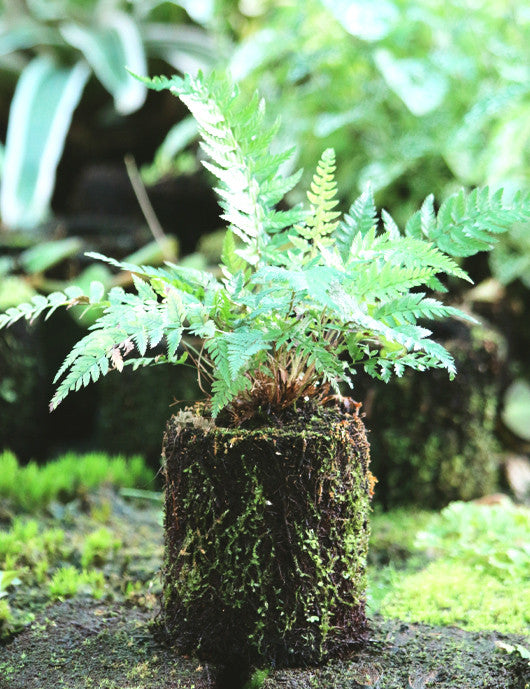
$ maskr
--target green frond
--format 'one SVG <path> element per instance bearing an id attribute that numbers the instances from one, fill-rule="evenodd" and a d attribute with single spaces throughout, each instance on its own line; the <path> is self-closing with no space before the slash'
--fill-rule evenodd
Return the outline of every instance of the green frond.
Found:
<path id="1" fill-rule="evenodd" d="M 214 339 L 207 340 L 205 344 L 206 349 L 215 367 L 215 378 L 212 385 L 212 396 L 211 400 L 212 416 L 215 418 L 221 410 L 231 402 L 237 395 L 251 386 L 251 382 L 243 373 L 239 373 L 237 363 L 241 354 L 238 345 L 230 341 L 229 336 L 225 335 Z M 236 333 L 228 333 L 233 336 Z"/>
<path id="2" fill-rule="evenodd" d="M 475 319 L 458 309 L 444 304 L 436 299 L 425 297 L 425 293 L 418 292 L 408 294 L 377 304 L 374 309 L 372 314 L 376 319 L 380 320 L 391 327 L 401 325 L 407 323 L 414 323 L 420 319 L 427 319 L 431 320 L 452 317 L 456 317 L 468 320 L 476 323 Z"/>
<path id="3" fill-rule="evenodd" d="M 332 242 L 332 236 L 338 225 L 339 212 L 332 210 L 338 205 L 337 192 L 337 185 L 334 177 L 335 167 L 335 151 L 330 148 L 324 151 L 317 166 L 316 171 L 307 194 L 311 206 L 303 224 L 298 225 L 294 228 L 300 237 L 304 238 L 311 246 L 309 259 L 315 257 L 322 247 L 329 246 Z"/>
<path id="4" fill-rule="evenodd" d="M 265 333 L 259 330 L 246 327 L 241 327 L 236 331 L 226 334 L 228 364 L 232 380 L 236 380 L 242 370 L 247 370 L 250 360 L 258 353 L 269 349 L 270 345 L 266 340 Z"/>
<path id="5" fill-rule="evenodd" d="M 352 273 L 352 288 L 355 294 L 365 300 L 394 298 L 412 289 L 426 284 L 436 271 L 430 266 L 421 267 L 417 266 L 408 267 L 391 263 L 380 263 L 374 261 L 367 265 L 363 265 L 362 269 Z"/>
<path id="6" fill-rule="evenodd" d="M 434 201 L 432 195 L 427 197 L 421 209 L 412 216 L 405 228 L 406 234 L 413 237 L 426 239 L 432 242 L 442 251 L 450 256 L 464 257 L 483 251 L 491 249 L 496 241 L 495 235 L 505 232 L 516 222 L 524 223 L 530 221 L 530 196 L 519 194 L 510 201 L 505 201 L 502 189 L 492 194 L 487 186 L 467 193 L 463 189 L 452 195 L 443 202 L 437 214 L 434 209 Z"/>
<path id="7" fill-rule="evenodd" d="M 165 336 L 167 340 L 168 359 L 174 359 L 183 333 L 182 322 L 174 298 L 159 303 L 156 292 L 143 280 L 137 277 L 133 280 L 138 294 L 126 293 L 120 286 L 110 290 L 102 314 L 90 328 L 91 332 L 76 343 L 57 372 L 54 383 L 64 376 L 52 400 L 52 408 L 56 407 L 70 391 L 79 389 L 107 374 L 112 367 L 121 368 L 124 364 L 121 349 L 124 357 L 135 348 L 143 358 L 148 349 L 156 347 Z M 179 319 L 175 320 L 175 312 Z"/>
<path id="8" fill-rule="evenodd" d="M 50 403 L 50 410 L 54 410 L 67 395 L 71 391 L 87 386 L 91 382 L 95 382 L 102 376 L 106 375 L 110 369 L 109 356 L 113 347 L 124 341 L 123 332 L 119 330 L 98 330 L 88 334 L 76 343 L 56 375 L 54 381 L 55 382 L 69 369 L 67 374 L 56 390 Z"/>
<path id="9" fill-rule="evenodd" d="M 218 178 L 220 185 L 216 190 L 220 197 L 220 203 L 223 210 L 222 218 L 228 223 L 231 231 L 250 247 L 243 256 L 247 262 L 254 263 L 258 261 L 270 235 L 285 227 L 274 207 L 297 182 L 298 176 L 284 177 L 279 170 L 292 151 L 277 155 L 271 153 L 270 146 L 278 127 L 266 127 L 264 104 L 256 95 L 250 102 L 245 102 L 240 98 L 238 90 L 225 76 L 217 74 L 206 78 L 201 75 L 195 77 L 187 76 L 182 80 L 156 82 L 155 88 L 165 87 L 182 100 L 196 120 L 202 140 L 202 146 L 210 160 L 205 166 Z"/>
<path id="10" fill-rule="evenodd" d="M 83 290 L 77 286 L 69 286 L 62 292 L 53 292 L 47 296 L 39 295 L 35 295 L 30 302 L 19 304 L 18 306 L 7 309 L 4 313 L 0 313 L 0 329 L 8 327 L 19 320 L 24 319 L 30 322 L 34 321 L 46 312 L 46 319 L 50 317 L 58 307 L 70 307 L 75 305 L 84 304 L 88 306 L 102 305 L 105 289 L 101 282 L 93 281 L 90 286 L 88 294 L 85 294 Z"/>
<path id="11" fill-rule="evenodd" d="M 337 230 L 336 237 L 336 244 L 343 261 L 347 263 L 350 253 L 351 248 L 355 238 L 363 238 L 371 231 L 375 234 L 375 228 L 377 224 L 377 215 L 371 186 L 368 185 L 361 195 L 351 206 L 348 214 L 345 215 Z"/>

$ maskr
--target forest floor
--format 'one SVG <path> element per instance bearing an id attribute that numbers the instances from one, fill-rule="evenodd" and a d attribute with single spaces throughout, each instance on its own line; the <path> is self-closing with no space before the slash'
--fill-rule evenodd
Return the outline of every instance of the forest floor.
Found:
<path id="1" fill-rule="evenodd" d="M 179 656 L 154 633 L 160 587 L 158 573 L 162 556 L 161 503 L 126 499 L 111 489 L 103 488 L 66 505 L 53 504 L 39 520 L 38 532 L 27 527 L 22 550 L 0 541 L 0 551 L 13 549 L 10 562 L 16 573 L 2 589 L 0 575 L 0 602 L 7 601 L 11 615 L 0 617 L 0 689 L 242 689 L 228 672 L 191 658 Z M 441 626 L 390 618 L 371 612 L 369 641 L 345 660 L 335 661 L 317 668 L 261 671 L 247 679 L 246 689 L 359 689 L 369 687 L 381 689 L 530 689 L 530 672 L 524 634 L 493 631 L 466 631 L 456 626 Z M 100 574 L 91 578 L 80 573 L 94 570 Z"/>

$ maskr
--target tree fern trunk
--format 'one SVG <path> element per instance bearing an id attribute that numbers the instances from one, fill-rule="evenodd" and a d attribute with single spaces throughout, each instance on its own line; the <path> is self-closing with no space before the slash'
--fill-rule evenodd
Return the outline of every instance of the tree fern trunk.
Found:
<path id="1" fill-rule="evenodd" d="M 277 427 L 268 427 L 251 430 L 218 428 L 196 413 L 184 412 L 169 421 L 164 443 L 166 482 L 165 528 L 166 543 L 162 619 L 167 633 L 183 652 L 197 652 L 203 658 L 220 662 L 270 662 L 285 666 L 317 662 L 343 653 L 362 638 L 366 630 L 365 605 L 365 568 L 369 534 L 368 517 L 370 495 L 369 448 L 360 416 L 342 414 L 334 410 L 322 410 L 318 416 Z"/>

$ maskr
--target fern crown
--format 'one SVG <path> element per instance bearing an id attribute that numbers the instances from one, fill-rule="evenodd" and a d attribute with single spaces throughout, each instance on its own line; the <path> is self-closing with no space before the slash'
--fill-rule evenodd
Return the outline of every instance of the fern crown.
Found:
<path id="1" fill-rule="evenodd" d="M 60 382 L 50 405 L 53 410 L 70 392 L 97 380 L 112 369 L 191 362 L 208 388 L 214 418 L 222 409 L 286 408 L 301 398 L 323 399 L 342 382 L 350 383 L 357 367 L 384 381 L 409 369 L 445 368 L 452 377 L 456 373 L 453 359 L 422 323 L 431 319 L 469 316 L 431 296 L 433 291 L 445 292 L 440 278 L 447 275 L 470 280 L 455 259 L 492 248 L 497 234 L 530 217 L 530 201 L 519 194 L 506 203 L 502 191 L 491 193 L 487 188 L 455 194 L 444 201 L 436 213 L 431 195 L 402 231 L 384 210 L 379 222 L 371 190 L 367 188 L 342 217 L 338 210 L 334 151 L 327 149 L 319 161 L 307 195 L 308 206 L 279 211 L 278 204 L 297 183 L 299 174 L 285 176 L 281 170 L 293 151 L 272 152 L 275 130 L 266 127 L 263 101 L 242 102 L 234 86 L 224 76 L 194 77 L 155 78 L 147 83 L 154 89 L 169 89 L 186 104 L 197 121 L 207 159 L 204 165 L 214 175 L 227 229 L 219 271 L 216 275 L 168 263 L 163 267 L 137 266 L 95 254 L 90 255 L 134 276 L 134 290 L 127 292 L 116 286 L 106 294 L 102 284 L 93 282 L 87 294 L 75 287 L 43 296 L 0 314 L 0 329 L 22 318 L 32 321 L 42 315 L 49 317 L 57 308 L 80 304 L 99 308 L 101 315 L 72 349 L 55 377 Z M 161 343 L 163 354 L 152 352 Z"/>

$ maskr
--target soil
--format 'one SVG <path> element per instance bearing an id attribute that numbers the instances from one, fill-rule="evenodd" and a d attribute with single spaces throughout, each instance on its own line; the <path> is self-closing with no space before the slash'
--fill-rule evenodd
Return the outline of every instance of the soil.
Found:
<path id="1" fill-rule="evenodd" d="M 56 604 L 39 616 L 32 626 L 0 650 L 0 689 L 49 689 L 57 687 L 72 689 L 229 689 L 225 674 L 192 658 L 177 655 L 152 634 L 152 611 L 138 606 L 107 604 L 95 601 L 77 599 Z M 517 643 L 517 638 L 492 633 L 476 634 L 453 628 L 437 628 L 419 624 L 404 624 L 397 620 L 385 621 L 379 618 L 371 621 L 371 634 L 368 643 L 346 660 L 333 662 L 318 668 L 272 671 L 262 685 L 263 689 L 358 689 L 369 687 L 384 689 L 479 689 L 525 689 L 530 681 L 527 662 L 517 655 L 503 653 L 496 646 L 497 641 Z"/>
<path id="2" fill-rule="evenodd" d="M 160 579 L 158 575 L 162 562 L 161 504 L 126 500 L 114 491 L 100 489 L 65 506 L 53 505 L 39 518 L 44 527 L 59 527 L 65 530 L 68 548 L 73 548 L 72 562 L 76 561 L 76 545 L 97 526 L 94 516 L 107 514 L 105 524 L 124 545 L 103 567 L 107 584 L 105 596 L 98 601 L 84 595 L 50 605 L 41 587 L 17 587 L 9 593 L 7 600 L 14 610 L 35 611 L 35 620 L 16 634 L 0 642 L 0 689 L 242 689 L 247 678 L 238 673 L 238 668 L 220 668 L 177 653 L 157 633 L 156 619 L 159 608 Z M 524 637 L 491 632 L 471 633 L 452 627 L 435 627 L 373 617 L 370 621 L 368 640 L 345 659 L 306 669 L 273 670 L 262 683 L 249 684 L 248 689 L 357 689 L 528 689 L 530 685 L 530 667 L 518 653 L 507 654 L 498 644 L 525 644 Z M 135 584 L 134 593 L 125 593 L 128 584 Z"/>

